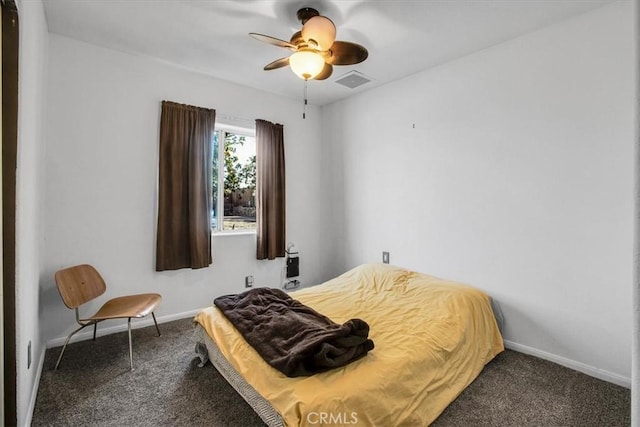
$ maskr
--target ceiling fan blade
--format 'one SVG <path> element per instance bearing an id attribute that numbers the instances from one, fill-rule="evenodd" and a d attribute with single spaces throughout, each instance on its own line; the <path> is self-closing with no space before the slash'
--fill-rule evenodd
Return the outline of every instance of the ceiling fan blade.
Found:
<path id="1" fill-rule="evenodd" d="M 255 33 L 249 33 L 250 36 L 255 39 L 260 41 L 280 47 L 288 48 L 289 49 L 296 50 L 297 48 L 296 46 L 286 41 L 269 36 L 261 34 Z"/>
<path id="2" fill-rule="evenodd" d="M 289 65 L 289 57 L 285 57 L 274 61 L 266 65 L 264 68 L 265 71 L 272 70 L 287 66 Z"/>
<path id="3" fill-rule="evenodd" d="M 324 80 L 330 77 L 333 71 L 333 67 L 331 64 L 325 63 L 325 64 L 322 71 L 313 79 L 317 80 Z"/>
<path id="4" fill-rule="evenodd" d="M 302 37 L 301 31 L 296 31 L 292 36 L 289 42 L 295 46 L 297 46 L 301 43 L 305 41 L 304 40 Z"/>
<path id="5" fill-rule="evenodd" d="M 330 54 L 326 59 L 326 62 L 333 65 L 351 65 L 359 63 L 367 59 L 368 55 L 367 49 L 360 45 L 355 43 L 342 41 L 335 41 L 329 50 Z"/>

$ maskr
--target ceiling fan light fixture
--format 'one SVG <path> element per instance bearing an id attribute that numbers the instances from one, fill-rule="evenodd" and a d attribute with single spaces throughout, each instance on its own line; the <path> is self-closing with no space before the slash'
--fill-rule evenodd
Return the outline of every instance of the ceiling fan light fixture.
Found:
<path id="1" fill-rule="evenodd" d="M 333 44 L 336 36 L 336 28 L 333 22 L 329 18 L 322 16 L 314 16 L 306 21 L 303 26 L 301 32 L 302 37 L 308 44 L 316 46 L 319 50 L 327 51 Z"/>
<path id="2" fill-rule="evenodd" d="M 303 49 L 292 54 L 289 58 L 289 65 L 294 73 L 304 80 L 312 79 L 316 76 L 323 70 L 325 62 L 323 57 L 318 53 L 312 50 L 307 49 Z"/>

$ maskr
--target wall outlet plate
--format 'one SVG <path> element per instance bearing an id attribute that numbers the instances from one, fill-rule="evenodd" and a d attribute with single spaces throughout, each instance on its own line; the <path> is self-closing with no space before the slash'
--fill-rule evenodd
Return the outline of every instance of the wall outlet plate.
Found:
<path id="1" fill-rule="evenodd" d="M 253 276 L 250 275 L 245 277 L 245 286 L 246 288 L 250 288 L 254 286 L 253 285 L 254 281 Z"/>
<path id="2" fill-rule="evenodd" d="M 386 252 L 386 251 L 382 253 L 382 262 L 386 264 L 389 264 L 389 252 Z"/>

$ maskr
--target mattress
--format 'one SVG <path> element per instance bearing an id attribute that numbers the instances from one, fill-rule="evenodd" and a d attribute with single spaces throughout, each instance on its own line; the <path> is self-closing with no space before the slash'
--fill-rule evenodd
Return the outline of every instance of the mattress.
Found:
<path id="1" fill-rule="evenodd" d="M 236 374 L 272 408 L 285 426 L 298 426 L 355 424 L 365 426 L 393 425 L 398 426 L 428 425 L 475 379 L 485 365 L 505 348 L 487 293 L 473 287 L 396 267 L 380 264 L 370 264 L 357 267 L 323 284 L 290 293 L 292 297 L 324 314 L 337 323 L 342 323 L 352 318 L 360 318 L 368 323 L 375 348 L 366 356 L 344 367 L 307 377 L 289 378 L 268 365 L 242 337 L 216 307 L 211 306 L 198 313 L 195 319 Z"/>

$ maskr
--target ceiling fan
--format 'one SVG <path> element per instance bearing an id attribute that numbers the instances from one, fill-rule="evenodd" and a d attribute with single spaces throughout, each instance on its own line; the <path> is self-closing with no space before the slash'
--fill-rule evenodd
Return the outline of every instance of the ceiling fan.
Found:
<path id="1" fill-rule="evenodd" d="M 351 65 L 359 63 L 367 59 L 368 55 L 367 49 L 356 43 L 335 40 L 336 28 L 334 24 L 329 18 L 320 15 L 318 11 L 312 8 L 307 7 L 298 10 L 297 17 L 302 24 L 302 29 L 294 34 L 288 42 L 274 37 L 256 33 L 250 33 L 250 36 L 260 41 L 288 49 L 293 52 L 290 56 L 278 59 L 265 66 L 263 70 L 273 70 L 289 65 L 295 74 L 306 81 L 310 79 L 321 80 L 327 79 L 332 74 L 334 65 Z"/>

